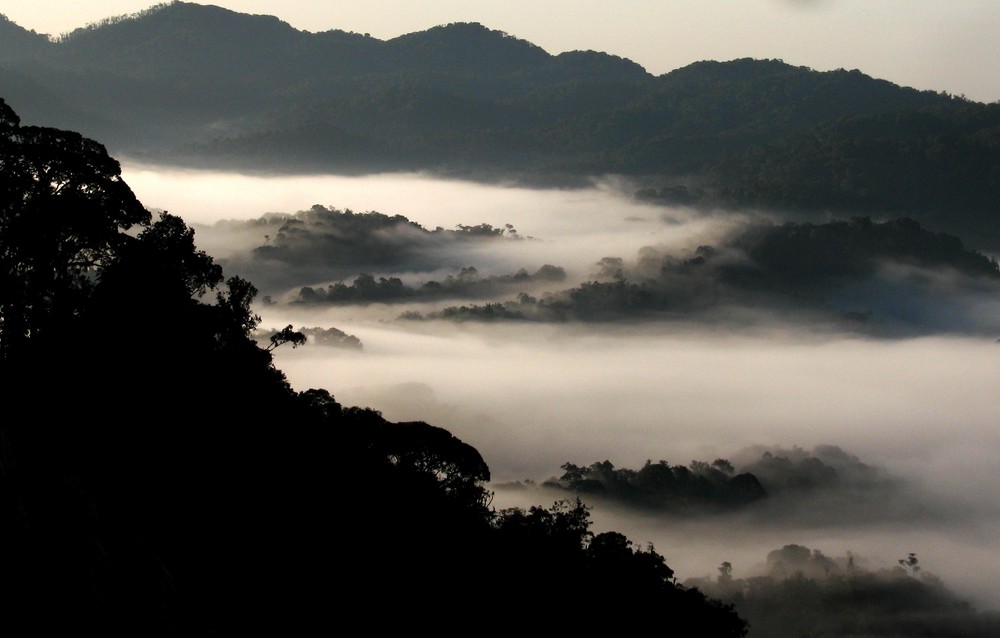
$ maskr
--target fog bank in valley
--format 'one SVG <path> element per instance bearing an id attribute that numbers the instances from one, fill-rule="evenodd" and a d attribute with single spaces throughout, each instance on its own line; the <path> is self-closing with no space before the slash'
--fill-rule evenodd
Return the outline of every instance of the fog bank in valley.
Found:
<path id="1" fill-rule="evenodd" d="M 331 176 L 262 176 L 169 169 L 124 161 L 123 176 L 147 206 L 171 211 L 197 227 L 199 247 L 222 259 L 264 244 L 267 231 L 252 227 L 244 234 L 234 234 L 232 224 L 215 225 L 222 220 L 255 220 L 269 213 L 292 214 L 318 205 L 357 212 L 375 211 L 387 215 L 401 215 L 429 230 L 486 223 L 499 228 L 509 223 L 522 234 L 542 241 L 516 246 L 528 255 L 544 253 L 563 257 L 557 265 L 588 272 L 601 256 L 634 254 L 641 246 L 669 242 L 678 235 L 674 228 L 680 221 L 695 221 L 691 212 L 636 202 L 628 195 L 632 189 L 627 183 L 614 179 L 595 181 L 595 188 L 578 190 L 550 190 L 433 179 L 417 174 L 396 174 L 355 177 Z M 512 257 L 492 256 L 493 260 L 518 268 L 532 266 L 516 253 Z M 600 232 L 600 250 L 594 244 L 594 232 Z"/>
<path id="2" fill-rule="evenodd" d="M 722 559 L 744 565 L 780 542 L 805 543 L 830 552 L 852 550 L 890 562 L 900 551 L 918 551 L 939 575 L 981 604 L 995 605 L 989 583 L 1000 545 L 994 531 L 1000 512 L 993 496 L 999 487 L 993 469 L 1000 442 L 994 426 L 999 400 L 995 343 L 975 339 L 929 338 L 888 342 L 846 337 L 817 339 L 812 335 L 789 336 L 680 333 L 643 334 L 598 330 L 463 325 L 449 332 L 402 332 L 394 327 L 342 324 L 365 341 L 365 354 L 330 357 L 304 349 L 278 351 L 278 363 L 297 387 L 331 387 L 341 402 L 378 407 L 388 418 L 422 419 L 445 427 L 482 450 L 497 482 L 531 479 L 539 482 L 562 473 L 561 464 L 610 460 L 618 467 L 641 467 L 646 460 L 685 464 L 694 459 L 732 458 L 745 448 L 757 445 L 781 448 L 837 445 L 893 479 L 888 485 L 856 486 L 805 497 L 779 499 L 756 510 L 727 513 L 705 519 L 666 516 L 596 503 L 595 520 L 607 529 L 619 529 L 639 542 L 653 541 L 685 575 L 709 574 Z M 570 495 L 497 491 L 497 506 L 545 502 Z"/>
<path id="3" fill-rule="evenodd" d="M 273 303 L 257 305 L 265 326 L 337 330 L 363 343 L 364 348 L 279 347 L 275 360 L 295 388 L 326 387 L 341 404 L 371 406 L 392 420 L 422 420 L 447 429 L 482 452 L 496 483 L 557 478 L 566 462 L 584 465 L 607 460 L 619 468 L 641 468 L 648 460 L 680 465 L 725 458 L 738 465 L 742 450 L 806 450 L 833 445 L 873 470 L 880 481 L 840 484 L 802 498 L 787 494 L 758 508 L 691 517 L 641 510 L 606 501 L 592 503 L 596 529 L 618 529 L 638 543 L 653 542 L 681 578 L 712 576 L 721 561 L 730 561 L 741 578 L 771 550 L 795 543 L 838 556 L 850 550 L 884 567 L 915 551 L 926 568 L 981 607 L 998 608 L 991 576 L 1000 568 L 996 460 L 1000 456 L 997 297 L 994 285 L 944 269 L 878 261 L 868 277 L 847 288 L 817 290 L 818 294 L 853 300 L 853 310 L 895 315 L 920 330 L 862 331 L 779 306 L 747 309 L 735 303 L 722 314 L 666 321 L 651 315 L 603 322 L 457 322 L 397 320 L 407 310 L 429 315 L 455 302 L 420 298 L 404 303 L 292 303 L 302 286 L 352 286 L 362 272 L 410 287 L 454 277 L 470 266 L 485 280 L 550 266 L 562 269 L 566 278 L 533 282 L 533 294 L 556 293 L 600 278 L 602 260 L 616 257 L 630 274 L 643 269 L 642 256 L 692 255 L 700 245 L 717 245 L 746 218 L 635 203 L 606 182 L 583 191 L 545 191 L 428 180 L 415 175 L 356 178 L 263 178 L 166 172 L 133 166 L 125 176 L 146 206 L 170 210 L 196 226 L 196 241 L 234 273 L 253 279 Z M 402 215 L 428 232 L 485 224 L 502 229 L 509 223 L 523 239 L 432 244 L 414 260 L 402 252 L 379 266 L 346 258 L 335 269 L 318 263 L 258 262 L 246 257 L 275 239 L 247 222 L 272 213 L 293 214 L 315 206 Z M 549 504 L 537 492 L 496 489 L 495 506 Z"/>

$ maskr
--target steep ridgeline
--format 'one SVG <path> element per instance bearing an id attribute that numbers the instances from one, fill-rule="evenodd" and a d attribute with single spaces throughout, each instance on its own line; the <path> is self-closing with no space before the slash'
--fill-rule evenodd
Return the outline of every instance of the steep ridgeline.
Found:
<path id="1" fill-rule="evenodd" d="M 212 6 L 172 2 L 126 18 L 110 20 L 66 34 L 57 42 L 37 50 L 0 50 L 0 64 L 9 72 L 24 72 L 44 87 L 74 99 L 91 111 L 105 114 L 128 132 L 110 129 L 84 132 L 110 135 L 115 145 L 125 150 L 171 144 L 170 135 L 180 130 L 186 142 L 203 141 L 212 124 L 216 134 L 252 136 L 277 132 L 287 137 L 318 119 L 330 121 L 319 136 L 325 141 L 335 131 L 349 132 L 367 141 L 373 130 L 414 109 L 407 103 L 416 100 L 417 111 L 438 113 L 417 135 L 436 134 L 453 119 L 448 110 L 472 114 L 484 105 L 556 84 L 583 82 L 631 82 L 652 80 L 636 63 L 593 52 L 553 56 L 527 42 L 477 24 L 452 24 L 383 41 L 364 35 L 339 31 L 312 33 L 299 31 L 273 17 L 244 15 Z M 326 158 L 299 151 L 298 161 L 334 163 L 342 161 L 335 152 Z M 400 94 L 399 103 L 386 103 L 374 113 L 368 113 L 368 104 L 381 104 L 393 94 Z M 354 120 L 333 109 L 346 100 L 342 107 Z M 372 122 L 360 131 L 358 118 Z M 57 120 L 59 125 L 73 125 L 73 121 Z M 391 141 L 396 129 L 384 132 Z"/>

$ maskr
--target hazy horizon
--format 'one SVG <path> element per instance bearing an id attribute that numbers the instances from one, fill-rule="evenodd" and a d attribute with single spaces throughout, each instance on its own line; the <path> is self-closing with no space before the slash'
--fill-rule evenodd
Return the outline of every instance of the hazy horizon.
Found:
<path id="1" fill-rule="evenodd" d="M 334 29 L 368 33 L 383 40 L 453 22 L 478 22 L 534 43 L 553 54 L 575 50 L 595 50 L 629 58 L 657 75 L 703 60 L 724 61 L 744 57 L 775 58 L 817 70 L 856 69 L 877 78 L 923 90 L 943 91 L 984 102 L 1000 101 L 1000 81 L 994 72 L 1000 53 L 995 36 L 1000 28 L 1000 4 L 986 0 L 975 0 L 955 5 L 919 0 L 889 0 L 873 3 L 856 0 L 730 0 L 662 2 L 643 0 L 622 7 L 603 3 L 525 2 L 491 3 L 484 0 L 418 1 L 400 5 L 389 0 L 332 5 L 318 0 L 279 2 L 272 0 L 219 0 L 213 4 L 241 12 L 274 15 L 301 30 L 317 32 Z M 22 27 L 55 36 L 100 20 L 145 10 L 154 4 L 149 0 L 105 0 L 87 5 L 65 0 L 7 0 L 2 13 Z"/>

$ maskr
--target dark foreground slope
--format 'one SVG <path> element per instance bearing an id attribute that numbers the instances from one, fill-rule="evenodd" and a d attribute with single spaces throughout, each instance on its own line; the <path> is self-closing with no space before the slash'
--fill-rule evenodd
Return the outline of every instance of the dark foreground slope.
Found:
<path id="1" fill-rule="evenodd" d="M 490 473 L 479 452 L 439 428 L 422 423 L 389 423 L 373 410 L 343 407 L 325 390 L 294 391 L 272 363 L 270 350 L 299 340 L 291 330 L 281 333 L 264 350 L 248 337 L 259 322 L 251 309 L 255 288 L 239 278 L 225 279 L 210 257 L 195 248 L 192 230 L 166 213 L 154 222 L 120 178 L 118 165 L 101 146 L 74 133 L 19 125 L 17 116 L 0 100 L 0 368 L 5 396 L 0 431 L 0 587 L 5 609 L 0 622 L 4 635 L 55 635 L 68 631 L 100 635 L 292 635 L 375 621 L 384 628 L 476 631 L 486 610 L 520 610 L 549 629 L 578 629 L 598 618 L 632 623 L 637 604 L 721 636 L 742 636 L 746 625 L 728 608 L 676 583 L 659 553 L 634 548 L 618 533 L 590 534 L 586 507 L 566 502 L 547 509 L 494 511 L 483 485 Z M 602 602 L 586 616 L 564 615 L 574 602 L 593 595 Z"/>

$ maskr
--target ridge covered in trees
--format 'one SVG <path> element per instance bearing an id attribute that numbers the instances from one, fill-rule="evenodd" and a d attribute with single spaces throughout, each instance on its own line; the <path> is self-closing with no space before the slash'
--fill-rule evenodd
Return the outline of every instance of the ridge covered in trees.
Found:
<path id="1" fill-rule="evenodd" d="M 624 611 L 641 602 L 716 636 L 743 636 L 747 625 L 728 607 L 676 582 L 662 555 L 613 532 L 591 533 L 587 508 L 580 503 L 497 511 L 490 507 L 489 468 L 477 450 L 440 428 L 419 422 L 390 423 L 372 409 L 341 406 L 327 390 L 295 391 L 252 336 L 260 321 L 251 308 L 256 291 L 250 282 L 230 276 L 194 245 L 194 231 L 166 212 L 154 221 L 120 177 L 119 165 L 100 145 L 73 132 L 21 125 L 16 114 L 0 99 L 0 369 L 7 399 L 0 434 L 0 523 L 4 535 L 0 584 L 6 606 L 0 625 L 10 634 L 84 631 L 107 635 L 231 635 L 296 633 L 366 620 L 375 611 L 384 627 L 457 629 L 482 612 L 483 603 L 521 609 L 545 627 L 578 629 L 598 618 L 618 621 Z M 602 605 L 584 619 L 549 615 L 583 593 L 600 596 Z M 290 327 L 271 341 L 301 343 L 306 337 Z M 574 582 L 574 588 L 551 587 L 554 582 Z"/>
<path id="2" fill-rule="evenodd" d="M 822 222 L 772 221 L 762 216 L 739 219 L 697 217 L 711 222 L 709 230 L 687 244 L 642 246 L 633 257 L 608 255 L 591 264 L 589 271 L 577 264 L 568 270 L 536 256 L 529 267 L 518 267 L 518 243 L 531 242 L 533 255 L 549 240 L 522 235 L 509 224 L 495 226 L 485 223 L 429 230 L 403 216 L 317 206 L 292 214 L 269 213 L 257 219 L 224 221 L 202 227 L 214 240 L 240 246 L 225 258 L 226 268 L 254 280 L 265 292 L 264 302 L 308 307 L 389 304 L 403 306 L 394 314 L 404 320 L 623 323 L 653 321 L 742 328 L 780 324 L 891 337 L 919 334 L 989 334 L 1000 329 L 992 315 L 978 310 L 1000 290 L 1000 274 L 994 257 L 973 248 L 954 234 L 933 231 L 909 216 L 878 221 L 868 216 Z M 507 255 L 507 266 L 489 263 L 494 255 Z"/>
<path id="3" fill-rule="evenodd" d="M 117 151 L 154 161 L 272 171 L 329 171 L 347 173 L 418 170 L 477 179 L 585 185 L 593 175 L 622 174 L 635 178 L 642 196 L 656 201 L 713 207 L 763 207 L 792 210 L 813 220 L 824 213 L 911 216 L 932 229 L 958 233 L 979 248 L 1000 246 L 997 203 L 1000 184 L 997 128 L 1000 106 L 895 85 L 855 70 L 815 71 L 776 60 L 699 61 L 657 77 L 633 62 L 600 52 L 576 51 L 553 55 L 522 39 L 478 24 L 454 23 L 385 40 L 343 31 L 303 32 L 271 16 L 246 15 L 211 6 L 174 1 L 131 16 L 108 20 L 50 40 L 5 21 L 0 22 L 0 76 L 8 99 L 31 121 L 53 123 L 106 141 Z"/>
<path id="4" fill-rule="evenodd" d="M 730 459 L 718 458 L 711 462 L 693 460 L 688 465 L 672 464 L 665 460 L 648 460 L 639 468 L 616 467 L 609 459 L 584 465 L 568 462 L 561 466 L 563 473 L 540 482 L 529 480 L 495 484 L 498 490 L 529 490 L 549 494 L 568 493 L 592 503 L 619 505 L 665 516 L 690 518 L 734 513 L 755 514 L 774 519 L 810 520 L 797 510 L 816 507 L 826 499 L 836 503 L 837 516 L 843 520 L 892 520 L 903 509 L 912 509 L 920 498 L 903 494 L 903 482 L 882 469 L 867 464 L 836 446 L 822 445 L 811 450 L 755 447 L 742 450 Z"/>
<path id="5" fill-rule="evenodd" d="M 319 295 L 332 301 L 345 301 L 349 298 L 365 301 L 378 301 L 379 293 L 366 283 L 372 272 L 393 272 L 467 268 L 466 257 L 458 257 L 462 249 L 488 245 L 492 242 L 531 239 L 519 234 L 511 224 L 496 226 L 486 223 L 472 225 L 460 224 L 450 229 L 439 227 L 428 229 L 402 215 L 389 215 L 375 211 L 359 212 L 314 204 L 310 209 L 291 214 L 270 213 L 256 219 L 219 221 L 210 227 L 213 233 L 248 237 L 254 243 L 251 249 L 231 256 L 227 261 L 229 269 L 252 273 L 254 281 L 271 295 L 282 295 L 293 287 L 303 301 L 318 301 Z M 331 298 L 317 283 L 341 280 L 353 275 L 357 284 L 347 293 L 338 287 Z M 403 294 L 402 283 L 386 282 L 381 292 L 397 292 Z M 302 288 L 312 289 L 315 296 L 306 291 L 303 297 Z"/>
<path id="6" fill-rule="evenodd" d="M 458 321 L 575 321 L 598 322 L 652 319 L 739 322 L 753 321 L 752 312 L 793 314 L 807 322 L 892 336 L 924 331 L 981 330 L 993 328 L 963 323 L 960 303 L 945 323 L 931 323 L 914 308 L 964 294 L 995 294 L 1000 284 L 1000 270 L 995 259 L 968 248 L 957 236 L 929 231 L 911 218 L 897 218 L 878 223 L 864 216 L 845 221 L 832 221 L 821 224 L 787 222 L 780 224 L 761 221 L 736 224 L 713 245 L 701 245 L 686 255 L 647 246 L 630 263 L 617 256 L 601 259 L 594 277 L 573 288 L 550 292 L 538 297 L 520 291 L 514 299 L 480 305 L 453 306 L 425 314 L 410 312 L 401 317 L 408 320 L 439 319 Z"/>

